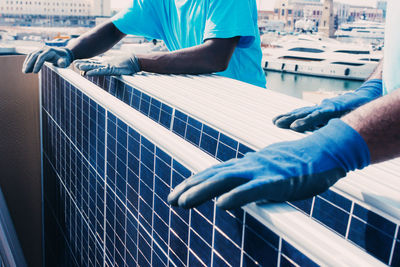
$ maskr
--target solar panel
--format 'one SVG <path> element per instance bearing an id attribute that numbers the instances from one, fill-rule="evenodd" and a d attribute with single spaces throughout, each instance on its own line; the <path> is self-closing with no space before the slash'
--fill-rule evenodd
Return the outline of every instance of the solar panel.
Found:
<path id="1" fill-rule="evenodd" d="M 165 201 L 171 189 L 198 170 L 149 138 L 144 131 L 133 128 L 127 124 L 122 113 L 116 113 L 106 108 L 47 66 L 42 72 L 42 133 L 43 137 L 46 265 L 107 266 L 218 266 L 222 265 L 241 266 L 253 265 L 272 266 L 285 264 L 315 266 L 314 262 L 283 237 L 278 235 L 242 209 L 227 212 L 217 208 L 213 200 L 191 211 L 170 207 Z M 165 143 L 173 134 L 178 136 L 214 158 L 222 161 L 241 156 L 253 149 L 213 127 L 113 77 L 98 77 L 94 82 L 153 121 L 151 125 L 161 125 L 165 129 Z M 347 207 L 354 205 L 334 192 L 329 192 L 317 198 L 291 204 L 311 215 L 311 209 L 315 209 L 314 218 L 336 231 L 351 211 Z M 336 221 L 324 211 L 342 211 L 344 216 L 338 216 Z M 317 217 L 318 212 L 325 215 Z"/>
<path id="2" fill-rule="evenodd" d="M 289 105 L 286 110 L 292 109 L 289 104 L 298 105 L 299 100 L 289 98 L 272 100 L 278 97 L 270 92 L 262 92 L 236 81 L 213 76 L 196 77 L 192 76 L 166 76 L 145 73 L 134 77 L 123 78 L 115 77 L 87 77 L 89 80 L 150 118 L 149 113 L 140 111 L 141 99 L 145 98 L 148 103 L 156 102 L 166 105 L 174 101 L 173 116 L 170 130 L 187 141 L 219 160 L 223 161 L 242 156 L 246 153 L 265 146 L 279 134 L 288 139 L 296 138 L 296 134 L 289 131 L 280 132 L 277 128 L 255 127 L 264 121 L 271 121 L 271 113 L 275 115 L 282 111 L 277 107 Z M 398 178 L 391 173 L 397 173 L 399 163 L 395 160 L 379 165 L 369 167 L 366 173 L 349 174 L 350 178 L 345 180 L 354 181 L 366 185 L 360 193 L 364 196 L 358 202 L 355 196 L 346 191 L 347 184 L 340 183 L 340 190 L 332 189 L 314 198 L 288 203 L 314 219 L 344 238 L 353 242 L 378 259 L 388 264 L 393 261 L 393 256 L 400 245 L 395 233 L 399 222 L 391 216 L 398 218 L 397 208 L 391 201 L 381 204 L 382 198 L 375 202 L 375 196 L 378 195 L 376 187 L 396 199 L 397 191 L 387 192 L 387 188 L 398 189 Z M 142 97 L 139 99 L 129 98 L 131 91 Z M 359 228 L 374 232 L 374 238 L 365 231 L 359 231 Z M 374 182 L 369 184 L 371 176 L 378 181 L 378 185 Z M 223 105 L 223 103 L 235 103 L 234 107 Z M 119 84 L 117 91 L 112 89 L 115 84 Z M 254 135 L 251 131 L 264 129 Z M 383 209 L 385 216 L 375 210 Z M 228 131 L 230 137 L 222 131 Z M 214 126 L 218 121 L 219 127 Z M 194 89 L 186 90 L 193 87 L 198 87 Z M 242 126 L 234 128 L 237 124 Z M 380 240 L 378 246 L 376 240 Z M 203 83 L 207 85 L 198 86 Z"/>

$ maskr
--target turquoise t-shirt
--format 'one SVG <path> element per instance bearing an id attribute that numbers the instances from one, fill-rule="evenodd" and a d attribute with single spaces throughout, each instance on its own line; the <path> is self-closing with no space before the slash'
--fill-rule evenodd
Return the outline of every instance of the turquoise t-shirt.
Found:
<path id="1" fill-rule="evenodd" d="M 147 38 L 163 40 L 170 51 L 182 49 L 202 44 L 205 40 L 213 38 L 229 38 L 240 36 L 240 40 L 226 71 L 216 74 L 235 79 L 265 88 L 266 80 L 261 64 L 262 56 L 260 37 L 257 24 L 257 9 L 255 0 L 133 0 L 130 7 L 122 11 L 112 18 L 113 23 L 122 33 L 143 36 Z"/>

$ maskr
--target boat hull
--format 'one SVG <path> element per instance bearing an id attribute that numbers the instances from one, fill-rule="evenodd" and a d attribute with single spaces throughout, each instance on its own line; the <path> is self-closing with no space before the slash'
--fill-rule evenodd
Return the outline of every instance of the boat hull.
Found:
<path id="1" fill-rule="evenodd" d="M 371 74 L 375 68 L 377 64 L 374 62 L 368 63 L 362 66 L 347 66 L 327 64 L 313 64 L 305 62 L 292 62 L 272 60 L 263 60 L 263 66 L 264 70 L 269 71 L 275 71 L 289 73 L 322 77 L 336 78 L 340 79 L 357 80 L 366 80 Z"/>

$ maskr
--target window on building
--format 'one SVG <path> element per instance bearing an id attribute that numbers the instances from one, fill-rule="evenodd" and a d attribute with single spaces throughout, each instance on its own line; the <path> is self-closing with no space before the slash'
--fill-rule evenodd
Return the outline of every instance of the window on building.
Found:
<path id="1" fill-rule="evenodd" d="M 339 65 L 354 66 L 363 66 L 366 64 L 361 63 L 345 62 L 333 62 L 330 64 Z"/>
<path id="2" fill-rule="evenodd" d="M 298 61 L 315 62 L 320 62 L 325 60 L 326 59 L 313 58 L 303 57 L 287 56 L 281 56 L 283 57 L 279 57 L 279 59 L 296 60 Z"/>
<path id="3" fill-rule="evenodd" d="M 333 52 L 339 53 L 354 54 L 358 54 L 356 55 L 363 54 L 370 54 L 370 51 L 362 50 L 337 50 Z"/>
<path id="4" fill-rule="evenodd" d="M 297 47 L 287 50 L 290 51 L 301 52 L 314 53 L 321 53 L 325 52 L 324 50 L 312 48 L 302 47 Z"/>

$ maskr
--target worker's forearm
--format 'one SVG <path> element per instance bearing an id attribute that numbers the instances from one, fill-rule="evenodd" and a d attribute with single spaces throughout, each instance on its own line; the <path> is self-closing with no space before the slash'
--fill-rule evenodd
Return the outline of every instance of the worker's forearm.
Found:
<path id="1" fill-rule="evenodd" d="M 400 156 L 400 88 L 398 90 L 389 95 L 382 97 L 361 107 L 342 118 L 342 120 L 356 130 L 363 138 L 366 142 L 369 148 L 371 156 L 371 163 L 376 163 L 391 159 Z"/>
<path id="2" fill-rule="evenodd" d="M 190 48 L 171 52 L 159 52 L 141 55 L 138 55 L 139 60 L 142 70 L 148 72 L 164 74 L 204 74 L 216 72 L 224 70 L 224 66 L 212 58 L 207 56 L 202 53 L 193 53 Z"/>
<path id="3" fill-rule="evenodd" d="M 115 26 L 112 22 L 106 22 L 82 35 L 78 38 L 70 42 L 67 47 L 73 52 L 75 59 L 79 59 L 90 58 L 96 56 L 109 50 L 125 36 L 125 34 L 121 33 Z"/>
<path id="4" fill-rule="evenodd" d="M 138 57 L 142 70 L 148 72 L 164 74 L 202 74 L 211 73 L 224 70 L 217 64 L 213 64 L 212 62 L 208 62 L 208 60 L 212 61 L 212 59 L 206 59 L 199 56 L 194 56 L 183 51 L 178 51 L 174 52 L 160 52 L 142 55 L 138 55 Z"/>
<path id="5" fill-rule="evenodd" d="M 224 39 L 211 39 L 200 45 L 171 52 L 161 52 L 141 55 L 137 55 L 142 69 L 144 71 L 163 74 L 204 74 L 224 71 L 227 67 L 234 51 L 239 40 L 239 36 L 234 38 Z"/>

